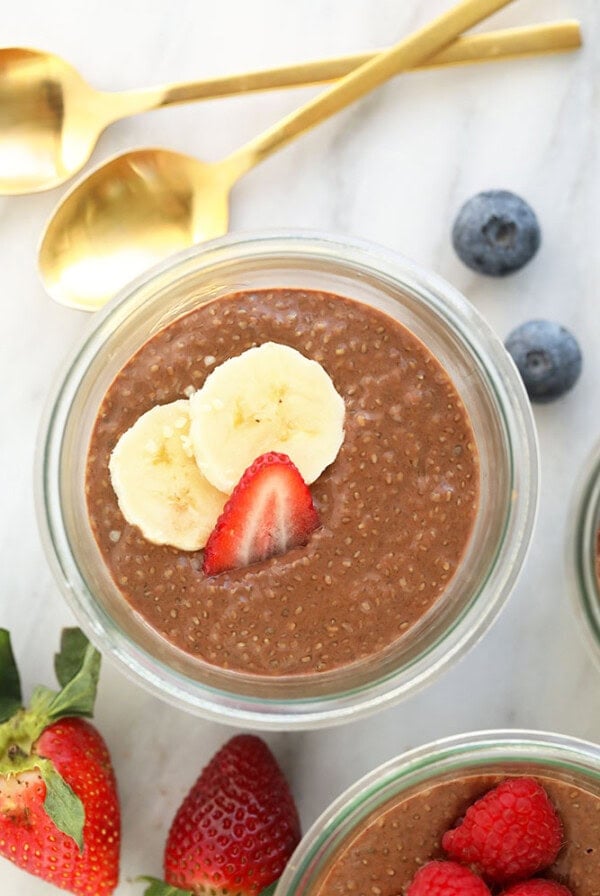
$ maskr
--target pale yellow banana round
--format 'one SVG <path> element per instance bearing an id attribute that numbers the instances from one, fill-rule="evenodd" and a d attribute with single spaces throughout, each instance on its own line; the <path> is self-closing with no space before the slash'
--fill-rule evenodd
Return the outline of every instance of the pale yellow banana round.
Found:
<path id="1" fill-rule="evenodd" d="M 190 427 L 189 404 L 188 400 L 179 400 L 169 404 L 156 406 L 144 414 L 120 438 L 112 453 L 109 464 L 111 480 L 121 511 L 128 522 L 138 527 L 146 539 L 155 544 L 167 544 L 185 551 L 194 551 L 203 547 L 219 516 L 227 499 L 226 495 L 216 489 L 202 474 L 195 461 L 189 433 Z"/>
<path id="2" fill-rule="evenodd" d="M 344 438 L 345 405 L 328 374 L 320 364 L 289 346 L 268 342 L 224 362 L 208 376 L 202 388 L 190 397 L 191 438 L 197 463 L 204 476 L 221 492 L 231 493 L 244 472 L 259 455 L 272 451 L 288 454 L 307 483 L 312 483 L 336 457 Z"/>

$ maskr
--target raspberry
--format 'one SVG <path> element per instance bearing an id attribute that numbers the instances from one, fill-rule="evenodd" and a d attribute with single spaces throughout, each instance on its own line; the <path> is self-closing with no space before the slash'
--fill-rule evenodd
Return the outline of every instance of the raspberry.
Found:
<path id="1" fill-rule="evenodd" d="M 534 875 L 551 865 L 556 858 L 562 843 L 562 825 L 545 791 L 534 779 L 524 777 L 508 779 L 476 801 L 467 811 L 462 821 L 453 829 L 445 833 L 442 840 L 443 847 L 452 859 L 471 865 L 489 881 L 499 884 L 511 883 Z"/>
<path id="2" fill-rule="evenodd" d="M 566 887 L 560 884 L 547 880 L 535 879 L 529 881 L 517 884 L 504 891 L 500 896 L 572 896 L 571 891 Z"/>
<path id="3" fill-rule="evenodd" d="M 447 861 L 433 861 L 422 867 L 417 873 L 409 886 L 406 896 L 491 896 L 490 891 L 481 878 L 465 867 L 456 863 Z"/>

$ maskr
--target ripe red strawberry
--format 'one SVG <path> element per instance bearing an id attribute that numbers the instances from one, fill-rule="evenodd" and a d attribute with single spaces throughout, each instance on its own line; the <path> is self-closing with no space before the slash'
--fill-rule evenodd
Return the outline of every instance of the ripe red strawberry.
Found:
<path id="1" fill-rule="evenodd" d="M 319 518 L 309 490 L 298 470 L 287 455 L 271 452 L 259 456 L 244 473 L 225 506 L 207 542 L 204 554 L 203 571 L 210 576 L 232 569 L 246 566 L 279 554 L 306 543 L 310 535 L 319 525 Z"/>
<path id="2" fill-rule="evenodd" d="M 500 896 L 574 896 L 567 887 L 555 882 L 538 878 L 517 884 L 504 891 Z"/>
<path id="3" fill-rule="evenodd" d="M 164 871 L 167 885 L 154 880 L 146 892 L 155 896 L 170 896 L 173 892 L 167 884 L 195 894 L 256 896 L 279 877 L 300 838 L 300 829 L 297 811 L 287 783 L 275 759 L 266 744 L 254 735 L 239 735 L 227 742 L 205 768 L 178 810 L 171 826 L 165 848 Z"/>
<path id="4" fill-rule="evenodd" d="M 55 659 L 56 672 L 63 689 L 57 693 L 43 687 L 35 688 L 29 709 L 21 708 L 20 683 L 7 631 L 0 631 L 0 853 L 25 870 L 79 896 L 109 896 L 117 886 L 120 837 L 120 815 L 114 775 L 106 745 L 97 730 L 81 717 L 92 714 L 101 658 L 77 629 L 64 631 L 60 652 Z"/>
<path id="5" fill-rule="evenodd" d="M 474 866 L 485 878 L 494 883 L 505 884 L 533 876 L 551 865 L 556 858 L 562 844 L 563 835 L 561 822 L 543 787 L 532 778 L 523 777 L 508 779 L 486 794 L 469 808 L 458 826 L 444 834 L 442 844 L 445 851 L 455 860 Z"/>
<path id="6" fill-rule="evenodd" d="M 469 869 L 456 863 L 447 861 L 433 861 L 422 867 L 416 874 L 408 888 L 406 896 L 491 896 L 490 891 L 481 878 L 477 876 Z"/>

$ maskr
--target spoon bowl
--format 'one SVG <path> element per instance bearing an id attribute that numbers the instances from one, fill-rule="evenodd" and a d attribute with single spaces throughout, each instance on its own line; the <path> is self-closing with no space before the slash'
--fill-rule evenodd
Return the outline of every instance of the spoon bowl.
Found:
<path id="1" fill-rule="evenodd" d="M 50 295 L 62 304 L 93 310 L 101 306 L 126 283 L 169 255 L 196 243 L 224 235 L 228 228 L 228 199 L 230 187 L 223 164 L 207 164 L 180 153 L 162 149 L 151 148 L 132 151 L 115 157 L 97 169 L 71 190 L 50 222 L 41 243 L 39 261 Z"/>
<path id="2" fill-rule="evenodd" d="M 8 195 L 36 192 L 58 185 L 77 171 L 87 162 L 96 144 L 98 135 L 113 119 L 108 96 L 92 90 L 73 67 L 55 55 L 36 50 L 17 48 L 0 48 L 0 193 Z"/>

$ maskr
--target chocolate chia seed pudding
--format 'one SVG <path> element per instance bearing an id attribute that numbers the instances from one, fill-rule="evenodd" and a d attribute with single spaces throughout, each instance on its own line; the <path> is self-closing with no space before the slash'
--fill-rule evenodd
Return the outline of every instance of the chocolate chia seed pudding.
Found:
<path id="1" fill-rule="evenodd" d="M 431 860 L 446 858 L 441 848 L 441 838 L 478 798 L 501 781 L 502 777 L 478 775 L 447 781 L 391 801 L 371 816 L 349 844 L 344 846 L 331 863 L 313 892 L 320 896 L 402 896 L 420 866 Z M 565 835 L 564 845 L 554 865 L 540 876 L 559 882 L 569 887 L 574 896 L 600 896 L 600 797 L 592 792 L 553 778 L 536 776 L 547 792 L 562 821 Z"/>
<path id="2" fill-rule="evenodd" d="M 265 676 L 302 675 L 332 670 L 374 655 L 396 642 L 439 601 L 459 566 L 469 540 L 477 510 L 479 483 L 477 450 L 468 416 L 452 381 L 427 348 L 401 324 L 370 306 L 328 293 L 281 289 L 237 293 L 201 306 L 151 336 L 114 379 L 102 403 L 91 438 L 86 473 L 86 490 L 90 522 L 102 556 L 125 601 L 167 640 L 190 655 L 220 668 Z M 345 437 L 337 458 L 310 487 L 322 523 L 306 545 L 256 564 L 208 578 L 202 571 L 202 552 L 189 552 L 150 543 L 122 517 L 108 472 L 109 457 L 119 437 L 149 408 L 189 396 L 218 365 L 248 349 L 270 341 L 287 345 L 322 364 L 345 402 Z M 396 880 L 381 893 L 400 892 Z"/>

